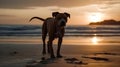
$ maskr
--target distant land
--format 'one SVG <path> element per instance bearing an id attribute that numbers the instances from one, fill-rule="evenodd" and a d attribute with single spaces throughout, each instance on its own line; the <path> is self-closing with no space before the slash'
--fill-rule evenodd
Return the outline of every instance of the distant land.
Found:
<path id="1" fill-rule="evenodd" d="M 120 25 L 120 21 L 117 21 L 112 19 L 110 20 L 106 20 L 98 22 L 92 22 L 88 24 L 90 25 Z"/>

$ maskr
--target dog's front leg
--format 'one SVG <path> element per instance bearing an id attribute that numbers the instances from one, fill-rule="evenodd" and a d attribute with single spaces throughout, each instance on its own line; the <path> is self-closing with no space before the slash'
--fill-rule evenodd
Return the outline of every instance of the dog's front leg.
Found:
<path id="1" fill-rule="evenodd" d="M 48 43 L 49 48 L 50 52 L 50 56 L 51 58 L 55 58 L 53 48 L 52 44 L 53 45 L 52 41 L 53 43 L 53 40 L 49 40 Z"/>
<path id="2" fill-rule="evenodd" d="M 58 42 L 57 54 L 57 57 L 60 58 L 63 56 L 61 55 L 60 52 L 62 41 L 62 37 L 59 37 Z"/>

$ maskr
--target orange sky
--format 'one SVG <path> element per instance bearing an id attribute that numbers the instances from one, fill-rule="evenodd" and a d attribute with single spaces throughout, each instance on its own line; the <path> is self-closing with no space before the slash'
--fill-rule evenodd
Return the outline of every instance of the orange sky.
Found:
<path id="1" fill-rule="evenodd" d="M 42 22 L 38 20 L 31 21 L 34 23 L 28 23 L 28 21 L 31 17 L 36 16 L 38 16 L 44 18 L 50 17 L 52 12 L 56 11 L 63 12 L 67 12 L 71 14 L 71 17 L 68 22 L 70 22 L 67 24 L 74 25 L 84 25 L 89 24 L 89 22 L 101 21 L 105 19 L 111 19 L 120 20 L 120 0 L 51 0 L 53 1 L 47 0 L 2 0 L 2 1 L 0 0 L 0 24 L 42 24 L 38 22 Z"/>

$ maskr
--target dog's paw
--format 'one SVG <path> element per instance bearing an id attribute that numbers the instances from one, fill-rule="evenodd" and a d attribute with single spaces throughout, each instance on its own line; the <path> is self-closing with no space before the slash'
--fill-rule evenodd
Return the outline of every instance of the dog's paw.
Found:
<path id="1" fill-rule="evenodd" d="M 43 51 L 42 54 L 45 55 L 46 53 L 46 51 Z"/>
<path id="2" fill-rule="evenodd" d="M 62 58 L 64 56 L 60 55 L 57 55 L 57 58 Z"/>
<path id="3" fill-rule="evenodd" d="M 55 57 L 53 54 L 50 58 L 54 59 Z"/>

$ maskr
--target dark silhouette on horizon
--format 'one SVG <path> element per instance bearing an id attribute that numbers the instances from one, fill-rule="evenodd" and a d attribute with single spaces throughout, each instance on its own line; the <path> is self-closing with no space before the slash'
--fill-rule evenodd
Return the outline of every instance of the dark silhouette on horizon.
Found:
<path id="1" fill-rule="evenodd" d="M 115 21 L 117 20 L 109 19 L 111 20 L 106 20 L 98 22 L 92 22 L 88 24 L 90 25 L 120 25 L 120 21 Z"/>

